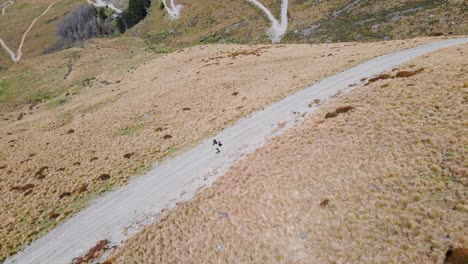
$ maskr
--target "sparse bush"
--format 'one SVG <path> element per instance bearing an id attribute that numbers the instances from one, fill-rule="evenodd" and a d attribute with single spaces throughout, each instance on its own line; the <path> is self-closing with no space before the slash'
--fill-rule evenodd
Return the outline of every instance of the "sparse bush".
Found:
<path id="1" fill-rule="evenodd" d="M 100 21 L 103 22 L 107 19 L 108 16 L 105 14 L 105 10 L 106 11 L 104 7 L 99 7 L 98 10 L 98 16 Z"/>
<path id="2" fill-rule="evenodd" d="M 61 21 L 57 25 L 57 32 L 58 36 L 65 40 L 72 42 L 77 42 L 104 35 L 110 35 L 113 31 L 112 27 L 108 23 L 99 21 L 95 7 L 81 5 L 83 6 L 78 7 L 69 14 Z"/>
<path id="3" fill-rule="evenodd" d="M 170 48 L 163 44 L 159 43 L 152 43 L 148 41 L 146 41 L 146 42 L 148 49 L 157 54 L 166 53 L 170 52 L 171 50 Z"/>

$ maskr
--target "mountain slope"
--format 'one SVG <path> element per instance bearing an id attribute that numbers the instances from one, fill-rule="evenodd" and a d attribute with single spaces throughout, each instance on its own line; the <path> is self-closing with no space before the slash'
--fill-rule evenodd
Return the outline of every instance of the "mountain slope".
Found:
<path id="1" fill-rule="evenodd" d="M 289 5 L 289 24 L 287 33 L 283 39 L 283 43 L 312 43 L 354 41 L 377 41 L 387 39 L 401 39 L 421 36 L 444 35 L 468 35 L 468 2 L 461 0 L 401 0 L 397 1 L 371 0 L 290 0 Z M 160 0 L 154 0 L 147 18 L 126 34 L 130 36 L 138 36 L 148 40 L 154 44 L 164 43 L 168 45 L 184 46 L 205 43 L 270 43 L 266 32 L 270 25 L 263 13 L 246 0 L 221 0 L 217 1 L 199 0 L 178 0 L 184 6 L 180 20 L 170 20 L 165 10 L 160 8 Z M 32 1 L 28 0 L 18 0 L 6 9 L 6 14 L 0 17 L 0 35 L 13 50 L 18 46 L 20 37 L 31 21 L 53 1 L 49 0 Z M 78 5 L 87 3 L 83 0 L 60 0 L 47 15 L 36 24 L 24 47 L 25 58 L 42 55 L 45 49 L 56 41 L 55 24 L 65 15 Z M 275 14 L 280 14 L 280 0 L 262 0 L 261 2 Z M 12 64 L 3 49 L 0 53 L 0 69 Z M 127 1 L 122 0 L 108 0 L 122 7 Z"/>
<path id="2" fill-rule="evenodd" d="M 53 0 L 39 0 L 35 1 L 29 0 L 15 0 L 13 4 L 8 7 L 5 11 L 5 15 L 0 15 L 0 36 L 12 50 L 16 51 L 19 45 L 22 34 L 29 27 L 30 23 L 44 11 L 48 5 L 54 2 Z M 70 11 L 77 6 L 86 2 L 82 0 L 61 0 L 56 3 L 45 16 L 38 20 L 31 31 L 26 40 L 23 48 L 24 58 L 29 58 L 42 55 L 45 49 L 55 42 L 55 23 Z M 6 67 L 11 65 L 11 59 L 5 51 L 1 48 L 0 53 L 0 75 L 2 67 Z M 4 1 L 0 0 L 0 5 Z"/>
<path id="3" fill-rule="evenodd" d="M 388 263 L 442 263 L 449 247 L 466 247 L 468 240 L 466 229 L 467 207 L 466 147 L 468 140 L 466 97 L 468 86 L 466 60 L 468 48 L 465 44 L 425 55 L 382 75 L 367 85 L 340 96 L 307 117 L 305 121 L 270 141 L 264 146 L 235 164 L 208 189 L 197 194 L 194 198 L 162 216 L 161 220 L 145 228 L 131 238 L 108 259 L 110 263 Z M 417 74 L 408 77 L 404 72 Z"/>
<path id="4" fill-rule="evenodd" d="M 117 49 L 101 44 L 91 44 L 83 49 L 76 48 L 61 52 L 72 58 L 71 71 L 67 71 L 68 60 L 61 61 L 61 67 L 53 68 L 59 54 L 46 55 L 48 66 L 23 68 L 29 60 L 13 66 L 18 72 L 29 71 L 25 76 L 47 74 L 55 86 L 63 81 L 69 90 L 58 90 L 58 99 L 36 100 L 30 103 L 0 110 L 0 200 L 8 201 L 0 215 L 0 259 L 7 257 L 82 209 L 92 197 L 115 187 L 125 185 L 132 175 L 140 175 L 156 161 L 164 159 L 220 131 L 240 118 L 328 76 L 385 53 L 415 46 L 430 41 L 430 39 L 373 43 L 348 43 L 317 45 L 270 45 L 266 46 L 212 45 L 190 48 L 168 54 L 156 55 L 140 50 L 137 42 L 126 43 L 131 49 Z M 13 98 L 26 96 L 29 89 L 35 90 L 34 78 L 30 80 L 30 87 L 17 87 L 18 78 L 11 81 L 6 94 Z M 54 88 L 44 84 L 43 93 Z M 15 89 L 23 93 L 10 93 L 10 89 Z"/>
<path id="5" fill-rule="evenodd" d="M 419 36 L 436 35 L 459 35 L 468 34 L 468 4 L 460 0 L 449 1 L 441 0 L 392 1 L 374 0 L 332 0 L 328 1 L 312 0 L 294 0 L 289 2 L 289 27 L 283 42 L 290 43 L 329 42 L 352 41 L 356 40 L 371 41 L 389 39 L 401 39 Z M 149 11 L 149 16 L 135 29 L 130 34 L 137 34 L 154 42 L 160 42 L 179 45 L 220 42 L 247 43 L 270 42 L 265 33 L 270 24 L 260 11 L 247 1 L 243 0 L 223 0 L 217 1 L 195 0 L 178 1 L 184 6 L 180 20 L 169 20 L 164 10 L 157 5 L 153 4 Z M 278 15 L 280 8 L 280 1 L 274 0 L 261 0 L 274 14 Z"/>

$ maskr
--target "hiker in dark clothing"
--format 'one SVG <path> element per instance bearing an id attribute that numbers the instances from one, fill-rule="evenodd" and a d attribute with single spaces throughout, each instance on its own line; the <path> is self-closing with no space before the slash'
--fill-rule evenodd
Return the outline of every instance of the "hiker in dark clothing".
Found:
<path id="1" fill-rule="evenodd" d="M 219 154 L 220 152 L 219 148 L 216 148 L 216 154 Z"/>
<path id="2" fill-rule="evenodd" d="M 222 145 L 221 141 L 218 141 L 218 146 L 221 147 Z"/>
<path id="3" fill-rule="evenodd" d="M 213 139 L 213 146 L 218 144 L 217 140 L 215 139 Z"/>

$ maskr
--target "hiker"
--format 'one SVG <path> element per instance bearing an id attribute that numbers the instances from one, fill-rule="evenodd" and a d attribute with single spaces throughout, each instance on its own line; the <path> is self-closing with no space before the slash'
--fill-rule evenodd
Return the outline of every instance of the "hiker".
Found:
<path id="1" fill-rule="evenodd" d="M 219 148 L 216 148 L 216 154 L 219 154 L 220 152 Z"/>
<path id="2" fill-rule="evenodd" d="M 217 140 L 215 139 L 213 139 L 213 146 L 218 144 Z"/>
<path id="3" fill-rule="evenodd" d="M 218 146 L 221 147 L 222 145 L 221 141 L 218 141 Z"/>

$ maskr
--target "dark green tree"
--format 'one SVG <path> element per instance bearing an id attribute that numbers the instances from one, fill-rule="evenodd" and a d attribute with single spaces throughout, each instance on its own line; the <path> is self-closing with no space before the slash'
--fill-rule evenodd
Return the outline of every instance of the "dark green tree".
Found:
<path id="1" fill-rule="evenodd" d="M 144 7 L 147 9 L 151 6 L 151 1 L 149 0 L 143 0 Z"/>
<path id="2" fill-rule="evenodd" d="M 148 0 L 130 0 L 128 8 L 123 12 L 122 17 L 124 23 L 127 29 L 131 28 L 145 18 L 147 14 L 147 9 L 150 5 L 150 1 Z"/>
<path id="3" fill-rule="evenodd" d="M 116 19 L 116 26 L 120 33 L 122 34 L 126 31 L 126 27 L 123 21 L 122 16 L 118 16 Z"/>

